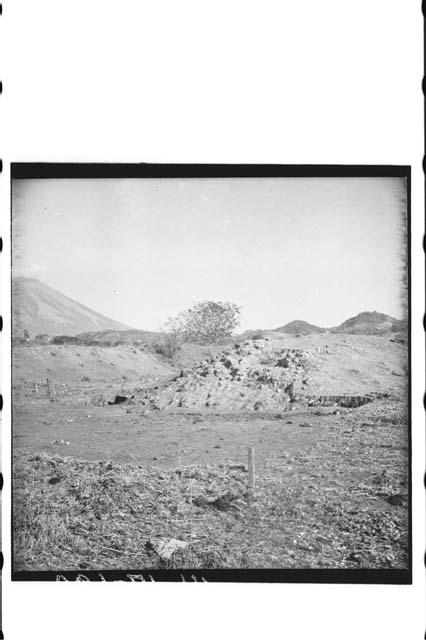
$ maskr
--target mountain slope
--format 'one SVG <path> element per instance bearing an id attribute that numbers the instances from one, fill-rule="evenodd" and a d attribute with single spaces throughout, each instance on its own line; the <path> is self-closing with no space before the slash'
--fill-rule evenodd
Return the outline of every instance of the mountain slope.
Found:
<path id="1" fill-rule="evenodd" d="M 28 331 L 31 337 L 40 333 L 52 335 L 75 335 L 81 332 L 107 330 L 105 329 L 124 330 L 130 328 L 88 308 L 36 279 L 20 277 L 14 279 L 12 283 L 12 303 L 13 307 L 12 324 L 12 335 L 17 336 L 22 336 L 24 330 Z"/>

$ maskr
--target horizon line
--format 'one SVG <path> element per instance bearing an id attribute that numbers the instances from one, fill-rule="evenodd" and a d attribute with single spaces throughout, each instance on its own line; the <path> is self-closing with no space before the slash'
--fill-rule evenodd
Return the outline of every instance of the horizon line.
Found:
<path id="1" fill-rule="evenodd" d="M 142 329 L 131 326 L 126 322 L 120 320 L 116 320 L 102 312 L 96 310 L 58 290 L 45 282 L 34 276 L 18 275 L 12 275 L 13 268 L 11 271 L 11 284 L 17 280 L 28 280 L 37 282 L 86 309 L 102 317 L 115 323 L 123 325 L 123 329 L 104 329 L 100 331 L 139 331 L 155 333 L 168 333 L 160 328 L 156 329 L 146 328 Z M 380 311 L 374 310 L 373 311 L 363 310 L 354 315 L 346 316 L 342 322 L 328 326 L 318 325 L 312 322 L 298 318 L 296 318 L 277 327 L 271 328 L 262 328 L 258 326 L 254 328 L 247 328 L 240 331 L 242 333 L 253 331 L 278 331 L 291 325 L 297 323 L 303 323 L 309 325 L 314 328 L 323 331 L 328 331 L 339 327 L 350 320 L 354 319 L 363 314 L 372 314 L 383 315 L 398 322 L 403 322 L 407 320 L 407 316 L 399 318 Z"/>

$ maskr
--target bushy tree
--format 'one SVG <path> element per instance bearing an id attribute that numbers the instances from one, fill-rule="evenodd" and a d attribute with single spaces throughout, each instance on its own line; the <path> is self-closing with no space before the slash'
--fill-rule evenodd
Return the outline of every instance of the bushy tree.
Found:
<path id="1" fill-rule="evenodd" d="M 197 303 L 189 309 L 168 321 L 166 328 L 170 334 L 174 335 L 183 341 L 188 342 L 194 342 L 200 344 L 210 344 L 220 339 L 231 336 L 233 331 L 239 324 L 240 308 L 236 304 L 229 302 L 202 301 Z"/>

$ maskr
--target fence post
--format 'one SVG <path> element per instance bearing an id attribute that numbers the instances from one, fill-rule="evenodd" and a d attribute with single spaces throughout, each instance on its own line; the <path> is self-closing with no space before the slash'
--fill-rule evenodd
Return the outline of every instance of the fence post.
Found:
<path id="1" fill-rule="evenodd" d="M 255 476 L 254 453 L 254 447 L 249 447 L 248 450 L 248 471 L 249 491 L 252 495 L 253 494 L 255 486 Z"/>
<path id="2" fill-rule="evenodd" d="M 56 392 L 50 380 L 48 378 L 47 381 L 47 390 L 48 396 L 51 402 L 57 401 L 56 400 Z"/>

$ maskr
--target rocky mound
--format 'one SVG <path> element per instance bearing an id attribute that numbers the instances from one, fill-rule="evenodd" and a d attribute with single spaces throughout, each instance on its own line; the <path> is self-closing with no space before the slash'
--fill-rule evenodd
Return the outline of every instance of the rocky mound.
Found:
<path id="1" fill-rule="evenodd" d="M 204 356 L 201 362 L 195 363 L 175 377 L 160 383 L 154 388 L 140 392 L 138 398 L 148 410 L 226 412 L 275 411 L 280 412 L 305 406 L 329 406 L 358 407 L 388 392 L 396 396 L 406 393 L 406 357 L 403 345 L 384 337 L 374 336 L 349 336 L 319 334 L 302 337 L 292 336 L 245 340 Z"/>
<path id="2" fill-rule="evenodd" d="M 250 411 L 278 409 L 284 410 L 292 404 L 308 384 L 306 375 L 310 354 L 300 349 L 292 349 L 272 344 L 267 338 L 263 340 L 249 340 L 236 344 L 214 356 L 209 357 L 187 372 L 181 372 L 180 376 L 171 380 L 162 388 L 157 389 L 154 395 L 147 393 L 141 402 L 153 408 L 172 410 L 179 408 L 204 410 L 243 410 Z"/>

